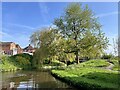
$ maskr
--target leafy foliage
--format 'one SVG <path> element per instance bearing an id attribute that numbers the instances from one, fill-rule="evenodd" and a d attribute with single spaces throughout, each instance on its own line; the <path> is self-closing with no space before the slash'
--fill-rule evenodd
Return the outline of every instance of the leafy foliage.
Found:
<path id="1" fill-rule="evenodd" d="M 0 65 L 1 71 L 11 71 L 21 69 L 31 69 L 32 67 L 32 56 L 28 54 L 16 54 L 18 55 L 10 56 L 6 56 L 2 55 Z"/>
<path id="2" fill-rule="evenodd" d="M 7 56 L 2 55 L 1 58 L 0 67 L 0 71 L 11 71 L 16 70 L 21 68 L 16 67 L 13 62 L 10 62 L 10 58 Z"/>
<path id="3" fill-rule="evenodd" d="M 38 42 L 39 48 L 37 48 L 37 49 L 33 56 L 34 58 L 32 59 L 36 62 L 34 62 L 34 66 L 37 67 L 37 65 L 41 64 L 42 65 L 44 61 L 45 60 L 49 58 L 50 59 L 52 59 L 51 55 L 52 56 L 54 56 L 55 52 L 55 50 L 53 50 L 52 46 L 51 46 L 55 38 L 54 33 L 54 31 L 52 30 L 49 29 L 51 28 L 44 28 L 44 31 L 43 29 L 40 31 L 38 31 L 39 37 L 38 41 L 39 43 Z"/>
<path id="4" fill-rule="evenodd" d="M 12 62 L 17 66 L 24 69 L 30 69 L 32 66 L 32 56 L 28 54 L 24 54 L 26 53 L 22 54 L 18 54 L 10 57 L 11 62 Z"/>
<path id="5" fill-rule="evenodd" d="M 82 52 L 83 55 L 81 56 L 90 57 L 96 57 L 100 56 L 103 51 L 107 46 L 108 42 L 108 40 L 104 35 L 104 33 L 100 30 L 101 26 L 97 19 L 94 15 L 92 11 L 92 10 L 89 9 L 87 5 L 83 8 L 82 8 L 81 4 L 77 3 L 71 3 L 65 10 L 65 11 L 64 15 L 59 18 L 55 19 L 54 24 L 55 24 L 58 31 L 62 36 L 64 38 L 69 41 L 70 44 L 69 45 L 70 49 L 64 52 L 70 53 L 74 53 L 76 57 L 75 58 L 78 63 L 79 63 L 79 57 Z"/>
<path id="6" fill-rule="evenodd" d="M 112 54 L 106 55 L 108 54 L 105 54 L 100 58 L 105 59 L 110 59 L 114 56 Z"/>
<path id="7" fill-rule="evenodd" d="M 82 7 L 82 5 L 78 3 L 73 3 L 69 5 L 68 5 L 65 10 L 63 15 L 60 17 L 55 19 L 54 22 L 55 27 L 53 28 L 49 27 L 51 28 L 44 27 L 46 28 L 41 28 L 41 29 L 33 33 L 30 38 L 31 43 L 37 48 L 37 49 L 33 56 L 33 64 L 36 68 L 38 66 L 42 66 L 43 63 L 44 65 L 44 61 L 48 59 L 49 63 L 55 60 L 61 61 L 67 64 L 67 62 L 72 62 L 77 61 L 75 62 L 79 63 L 80 56 L 82 58 L 99 58 L 103 53 L 105 48 L 106 49 L 108 45 L 108 38 L 104 36 L 106 35 L 101 31 L 101 26 L 98 20 L 93 13 L 92 10 L 90 10 L 88 6 Z"/>

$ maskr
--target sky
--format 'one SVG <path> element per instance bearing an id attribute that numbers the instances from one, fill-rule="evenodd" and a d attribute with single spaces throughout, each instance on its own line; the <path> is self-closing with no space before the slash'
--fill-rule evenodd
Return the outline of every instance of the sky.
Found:
<path id="1" fill-rule="evenodd" d="M 30 42 L 29 43 L 29 38 L 32 33 L 42 27 L 48 26 L 52 26 L 54 21 L 54 18 L 57 18 L 63 15 L 65 7 L 70 3 L 68 2 L 30 2 L 2 2 L 2 31 L 0 31 L 0 34 L 2 34 L 2 41 L 5 41 L 14 42 L 18 44 L 23 48 L 27 46 Z M 109 39 L 109 43 L 111 44 L 106 51 L 108 53 L 112 53 L 113 51 L 113 38 L 117 38 L 118 34 L 118 3 L 116 2 L 81 2 L 81 3 L 83 6 L 87 4 L 88 4 L 89 8 L 95 13 L 95 15 L 100 18 L 98 19 L 101 25 L 102 23 L 102 27 L 101 29 Z"/>

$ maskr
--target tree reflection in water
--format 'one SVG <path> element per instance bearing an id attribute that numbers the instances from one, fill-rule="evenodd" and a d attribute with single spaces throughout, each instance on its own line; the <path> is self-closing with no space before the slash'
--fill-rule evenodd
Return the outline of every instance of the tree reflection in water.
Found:
<path id="1" fill-rule="evenodd" d="M 49 72 L 39 71 L 18 71 L 16 72 L 6 72 L 2 73 L 2 89 L 3 89 L 7 88 L 5 89 L 16 88 L 18 90 L 20 90 L 22 87 L 22 89 L 24 88 L 26 90 L 26 89 L 31 90 L 34 88 L 74 88 L 70 86 L 65 83 L 62 82 L 54 78 Z"/>

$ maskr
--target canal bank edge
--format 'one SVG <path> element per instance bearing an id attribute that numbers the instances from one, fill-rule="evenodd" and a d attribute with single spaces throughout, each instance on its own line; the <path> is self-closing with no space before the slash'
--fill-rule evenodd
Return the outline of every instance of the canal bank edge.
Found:
<path id="1" fill-rule="evenodd" d="M 79 90 L 79 89 L 84 90 L 91 90 L 89 89 L 96 90 L 119 90 L 119 88 L 110 88 L 102 87 L 96 84 L 92 84 L 82 81 L 81 82 L 79 81 L 73 82 L 70 77 L 63 77 L 58 74 L 53 71 L 55 70 L 51 70 L 51 75 L 52 75 L 56 78 L 68 84 L 69 85 L 74 87 Z"/>

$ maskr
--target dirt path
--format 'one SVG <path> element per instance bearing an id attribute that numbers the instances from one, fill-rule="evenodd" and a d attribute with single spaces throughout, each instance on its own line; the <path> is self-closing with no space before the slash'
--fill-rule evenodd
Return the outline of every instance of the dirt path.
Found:
<path id="1" fill-rule="evenodd" d="M 106 69 L 111 70 L 112 70 L 112 69 L 114 66 L 114 64 L 110 63 L 111 64 L 107 67 L 106 68 Z"/>

